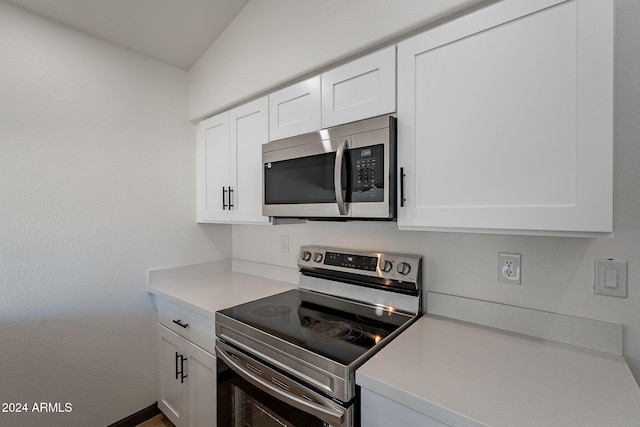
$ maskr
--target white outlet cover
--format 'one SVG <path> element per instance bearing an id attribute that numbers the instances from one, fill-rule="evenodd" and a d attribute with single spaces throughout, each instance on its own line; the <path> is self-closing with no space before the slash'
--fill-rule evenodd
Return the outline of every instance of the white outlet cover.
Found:
<path id="1" fill-rule="evenodd" d="M 289 253 L 289 236 L 287 235 L 280 235 L 280 244 L 279 242 L 280 248 L 280 252 L 283 253 Z"/>
<path id="2" fill-rule="evenodd" d="M 511 284 L 521 284 L 521 255 L 513 253 L 498 253 L 497 277 L 499 282 Z"/>

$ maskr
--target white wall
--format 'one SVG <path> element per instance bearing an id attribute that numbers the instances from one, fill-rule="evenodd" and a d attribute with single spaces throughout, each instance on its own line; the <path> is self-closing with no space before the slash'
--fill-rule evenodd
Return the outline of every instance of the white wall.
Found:
<path id="1" fill-rule="evenodd" d="M 401 34 L 428 24 L 432 25 L 447 17 L 496 0 L 349 0 L 251 0 L 233 22 L 192 68 L 189 73 L 189 118 L 193 120 L 205 118 L 236 104 L 241 100 L 257 96 L 266 90 L 303 76 L 368 49 L 371 49 L 396 38 Z"/>
<path id="2" fill-rule="evenodd" d="M 155 359 L 156 337 L 152 299 L 146 291 L 146 272 L 150 269 L 210 261 L 231 256 L 230 228 L 195 224 L 195 160 L 194 127 L 187 119 L 186 73 L 42 19 L 0 1 L 0 402 L 71 402 L 72 413 L 0 415 L 0 426 L 106 426 L 155 402 Z"/>
<path id="3" fill-rule="evenodd" d="M 295 268 L 297 246 L 305 244 L 321 244 L 419 253 L 425 257 L 424 285 L 430 290 L 624 324 L 624 353 L 636 377 L 640 380 L 640 172 L 640 52 L 640 0 L 617 0 L 615 78 L 615 238 L 572 238 L 483 235 L 425 232 L 399 232 L 394 224 L 358 222 L 348 223 L 317 223 L 273 227 L 233 226 L 233 257 Z M 358 49 L 368 49 L 391 32 L 402 33 L 401 9 L 411 11 L 405 22 L 407 32 L 417 22 L 429 22 L 427 7 L 420 9 L 421 0 L 397 2 L 377 2 L 370 8 L 356 1 L 353 8 L 343 6 L 336 21 L 355 25 L 333 27 L 327 13 L 336 3 L 281 1 L 269 9 L 262 0 L 252 0 L 227 30 L 221 39 L 212 46 L 190 73 L 190 117 L 198 117 L 281 83 L 285 79 L 309 72 L 310 66 L 323 66 L 333 57 L 338 59 Z M 628 261 L 629 287 L 627 299 L 593 295 L 594 259 L 613 258 Z M 497 255 L 499 251 L 517 252 L 523 255 L 522 286 L 498 283 L 496 279 Z M 278 247 L 279 235 L 289 235 L 292 253 L 280 255 Z M 266 242 L 256 246 L 255 241 Z"/>

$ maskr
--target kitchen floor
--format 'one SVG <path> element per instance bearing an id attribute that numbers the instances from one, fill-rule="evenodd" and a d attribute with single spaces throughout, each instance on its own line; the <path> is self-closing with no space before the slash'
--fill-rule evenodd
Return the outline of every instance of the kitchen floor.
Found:
<path id="1" fill-rule="evenodd" d="M 166 418 L 164 414 L 160 414 L 142 423 L 137 425 L 136 427 L 176 427 L 170 420 Z"/>

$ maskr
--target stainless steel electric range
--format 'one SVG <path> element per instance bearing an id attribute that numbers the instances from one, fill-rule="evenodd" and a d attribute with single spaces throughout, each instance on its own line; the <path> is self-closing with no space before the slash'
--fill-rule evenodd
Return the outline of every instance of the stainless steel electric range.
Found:
<path id="1" fill-rule="evenodd" d="M 299 288 L 216 312 L 215 320 L 218 373 L 217 386 L 217 427 L 243 426 L 350 427 L 358 426 L 358 393 L 355 381 L 355 370 L 421 315 L 421 256 L 350 250 L 305 245 L 300 251 L 298 265 L 301 275 Z"/>

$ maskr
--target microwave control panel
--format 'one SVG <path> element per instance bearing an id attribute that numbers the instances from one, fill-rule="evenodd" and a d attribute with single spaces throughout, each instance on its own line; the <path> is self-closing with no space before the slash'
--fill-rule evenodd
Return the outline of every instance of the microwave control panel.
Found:
<path id="1" fill-rule="evenodd" d="M 352 172 L 351 181 L 351 202 L 379 202 L 384 201 L 384 144 L 351 149 L 349 151 Z"/>

